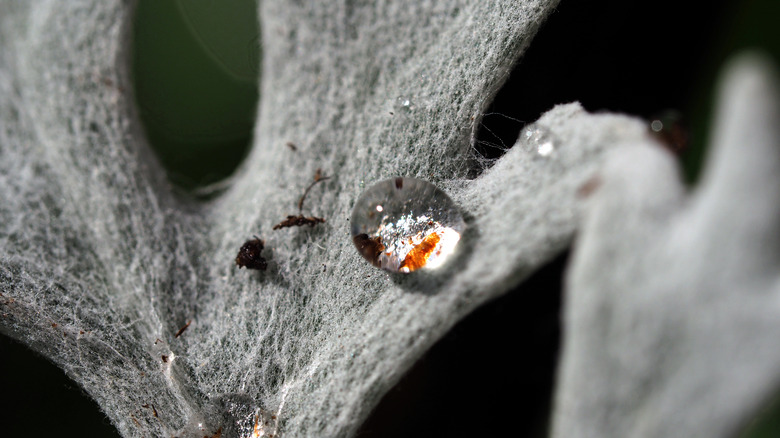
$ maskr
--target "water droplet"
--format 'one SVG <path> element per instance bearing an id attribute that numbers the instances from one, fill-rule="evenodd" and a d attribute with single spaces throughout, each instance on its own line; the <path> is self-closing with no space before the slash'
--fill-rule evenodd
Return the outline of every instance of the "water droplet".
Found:
<path id="1" fill-rule="evenodd" d="M 413 111 L 415 109 L 415 105 L 413 101 L 408 97 L 401 96 L 397 98 L 394 107 L 395 112 L 406 113 Z"/>
<path id="2" fill-rule="evenodd" d="M 521 138 L 524 144 L 531 150 L 541 156 L 547 157 L 553 154 L 556 146 L 554 138 L 547 128 L 534 123 L 524 127 L 521 134 Z"/>
<path id="3" fill-rule="evenodd" d="M 431 269 L 441 266 L 452 255 L 465 227 L 463 217 L 454 203 L 444 192 L 428 182 L 412 178 L 397 177 L 381 181 L 367 189 L 357 200 L 351 218 L 351 232 L 354 243 L 361 255 L 374 265 L 388 271 L 406 273 L 422 268 Z"/>

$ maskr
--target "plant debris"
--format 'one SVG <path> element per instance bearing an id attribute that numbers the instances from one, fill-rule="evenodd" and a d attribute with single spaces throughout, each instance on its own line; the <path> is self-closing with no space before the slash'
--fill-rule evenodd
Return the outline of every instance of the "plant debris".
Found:
<path id="1" fill-rule="evenodd" d="M 299 216 L 302 214 L 303 204 L 309 192 L 314 186 L 320 182 L 325 180 L 330 179 L 330 177 L 322 175 L 320 168 L 317 168 L 314 177 L 314 181 L 307 187 L 304 193 L 301 197 L 298 203 L 299 212 Z"/>
<path id="2" fill-rule="evenodd" d="M 324 223 L 326 219 L 317 217 L 306 217 L 302 215 L 293 216 L 289 215 L 286 219 L 273 227 L 273 230 L 277 230 L 283 228 L 289 227 L 309 225 L 310 227 L 314 227 L 319 223 Z"/>
<path id="3" fill-rule="evenodd" d="M 145 404 L 141 406 L 147 409 L 151 409 L 155 418 L 159 418 L 155 406 L 152 404 Z"/>
<path id="4" fill-rule="evenodd" d="M 176 338 L 180 337 L 185 330 L 189 327 L 192 321 L 190 319 L 184 326 L 180 328 L 174 336 Z"/>
<path id="5" fill-rule="evenodd" d="M 313 216 L 304 216 L 302 213 L 304 202 L 308 194 L 313 187 L 320 182 L 331 178 L 323 175 L 320 168 L 318 168 L 315 173 L 313 182 L 308 186 L 299 200 L 298 205 L 299 212 L 298 215 L 288 215 L 286 219 L 273 227 L 273 230 L 277 230 L 283 228 L 308 225 L 312 227 L 316 226 L 319 223 L 324 223 L 326 219 Z"/>
<path id="6" fill-rule="evenodd" d="M 264 241 L 260 240 L 257 236 L 253 236 L 254 239 L 246 241 L 241 247 L 236 257 L 235 261 L 239 268 L 244 267 L 248 269 L 262 270 L 266 270 L 267 266 L 267 261 L 261 254 L 264 247 Z"/>

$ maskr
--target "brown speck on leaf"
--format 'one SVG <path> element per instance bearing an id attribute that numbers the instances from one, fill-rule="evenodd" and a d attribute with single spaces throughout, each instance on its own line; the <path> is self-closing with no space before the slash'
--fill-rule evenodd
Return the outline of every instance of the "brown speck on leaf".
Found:
<path id="1" fill-rule="evenodd" d="M 12 298 L 6 298 L 5 295 L 4 295 L 0 293 L 0 298 L 4 298 L 2 299 L 4 300 L 0 301 L 0 304 L 5 305 L 9 305 L 14 303 L 16 299 Z"/>
<path id="2" fill-rule="evenodd" d="M 256 235 L 254 239 L 246 241 L 241 247 L 236 257 L 235 261 L 239 268 L 244 267 L 248 269 L 263 270 L 267 269 L 267 261 L 261 254 L 264 247 L 264 241 L 260 240 Z"/>
<path id="3" fill-rule="evenodd" d="M 163 363 L 167 363 L 168 361 L 168 356 L 166 355 L 161 355 L 161 359 Z"/>
<path id="4" fill-rule="evenodd" d="M 290 227 L 298 227 L 307 225 L 313 227 L 320 223 L 326 222 L 324 218 L 312 216 L 304 216 L 302 213 L 304 202 L 308 194 L 313 187 L 320 182 L 331 178 L 323 175 L 320 168 L 318 168 L 315 173 L 313 182 L 308 186 L 299 200 L 298 204 L 299 214 L 297 215 L 288 215 L 286 219 L 274 226 L 272 230 L 277 230 Z"/>
<path id="5" fill-rule="evenodd" d="M 86 333 L 82 330 L 80 330 L 79 333 L 80 335 L 84 335 Z"/>
<path id="6" fill-rule="evenodd" d="M 597 175 L 590 178 L 578 188 L 577 192 L 577 196 L 581 198 L 586 198 L 593 194 L 598 188 L 601 184 L 601 178 Z"/>
<path id="7" fill-rule="evenodd" d="M 317 225 L 319 223 L 324 223 L 326 219 L 317 217 L 306 217 L 302 215 L 296 216 L 289 216 L 283 221 L 273 227 L 273 230 L 277 230 L 283 228 L 308 225 L 312 227 Z"/>
<path id="8" fill-rule="evenodd" d="M 292 142 L 289 141 L 284 144 L 289 148 L 289 149 L 293 151 L 297 151 L 297 146 Z"/>
<path id="9" fill-rule="evenodd" d="M 399 177 L 395 178 L 395 187 L 400 190 L 401 189 L 403 188 L 403 179 L 402 177 Z"/>
<path id="10" fill-rule="evenodd" d="M 155 345 L 159 343 L 162 343 L 163 341 L 161 339 L 157 338 L 154 343 Z"/>
<path id="11" fill-rule="evenodd" d="M 102 77 L 100 81 L 104 85 L 109 88 L 113 89 L 121 93 L 125 92 L 124 87 L 123 87 L 116 85 L 114 81 L 110 78 L 106 77 Z"/>
<path id="12" fill-rule="evenodd" d="M 183 333 L 190 325 L 192 321 L 190 319 L 185 325 L 180 328 L 174 336 L 176 338 L 180 337 Z"/>
<path id="13" fill-rule="evenodd" d="M 222 427 L 220 427 L 214 434 L 209 437 L 210 436 L 204 436 L 204 438 L 221 438 L 222 431 Z"/>
<path id="14" fill-rule="evenodd" d="M 331 178 L 323 175 L 320 168 L 317 168 L 314 177 L 314 181 L 307 187 L 300 199 L 298 203 L 299 213 L 301 217 L 303 208 L 303 204 L 309 192 L 314 186 L 320 182 Z"/>
<path id="15" fill-rule="evenodd" d="M 155 418 L 159 418 L 155 406 L 152 404 L 146 404 L 142 405 L 143 408 L 150 409 L 151 407 L 153 415 Z"/>
<path id="16" fill-rule="evenodd" d="M 56 328 L 58 326 L 57 323 L 51 323 L 52 328 Z"/>
<path id="17" fill-rule="evenodd" d="M 136 425 L 137 425 L 140 429 L 141 425 L 133 415 L 131 415 L 131 418 Z"/>

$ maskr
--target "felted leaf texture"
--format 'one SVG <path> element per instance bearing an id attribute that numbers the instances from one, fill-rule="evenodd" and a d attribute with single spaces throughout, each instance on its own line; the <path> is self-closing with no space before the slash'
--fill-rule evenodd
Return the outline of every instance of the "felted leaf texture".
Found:
<path id="1" fill-rule="evenodd" d="M 780 91 L 775 70 L 766 59 L 756 54 L 745 54 L 727 67 L 721 86 L 708 168 L 699 186 L 689 195 L 680 181 L 676 162 L 666 151 L 651 143 L 628 144 L 611 155 L 599 177 L 601 184 L 588 201 L 567 280 L 564 341 L 554 413 L 554 437 L 659 437 L 678 436 L 735 437 L 776 393 L 780 382 L 780 351 L 776 347 L 780 325 L 780 289 L 778 285 L 778 264 L 780 201 Z"/>
<path id="2" fill-rule="evenodd" d="M 0 289 L 0 329 L 57 363 L 96 400 L 123 436 L 244 436 L 250 433 L 293 436 L 346 436 L 353 434 L 374 405 L 424 351 L 474 308 L 511 288 L 569 244 L 577 218 L 577 189 L 595 173 L 605 150 L 622 143 L 643 141 L 648 132 L 641 121 L 620 115 L 589 115 L 577 104 L 559 105 L 536 122 L 554 139 L 554 151 L 544 156 L 523 140 L 477 179 L 468 179 L 477 164 L 471 150 L 480 115 L 556 1 L 336 2 L 263 2 L 259 11 L 263 45 L 260 101 L 253 150 L 225 193 L 202 204 L 176 195 L 149 149 L 134 106 L 127 65 L 134 1 L 0 1 Z M 371 182 L 399 175 L 426 179 L 447 191 L 468 219 L 457 257 L 438 271 L 405 276 L 386 275 L 364 262 L 351 243 L 348 220 L 354 201 Z M 296 212 L 298 197 L 318 169 L 329 176 L 305 202 L 310 214 L 327 219 L 315 227 L 271 229 L 285 217 Z M 267 271 L 252 274 L 235 266 L 236 251 L 255 233 L 263 239 Z M 283 146 L 292 140 L 297 151 Z"/>

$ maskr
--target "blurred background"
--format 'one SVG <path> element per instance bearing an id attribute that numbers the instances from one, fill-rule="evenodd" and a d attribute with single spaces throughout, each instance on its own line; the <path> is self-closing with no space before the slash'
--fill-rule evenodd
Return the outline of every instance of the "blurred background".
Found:
<path id="1" fill-rule="evenodd" d="M 514 143 L 523 125 L 557 104 L 578 100 L 590 111 L 605 110 L 633 114 L 662 124 L 657 134 L 679 155 L 689 182 L 694 185 L 703 161 L 717 73 L 731 55 L 746 48 L 762 49 L 780 65 L 780 3 L 776 0 L 742 0 L 628 2 L 619 0 L 563 0 L 548 19 L 483 118 L 474 153 L 485 162 L 498 158 Z M 171 182 L 186 193 L 202 196 L 208 188 L 230 176 L 246 155 L 252 138 L 256 113 L 262 42 L 256 20 L 256 0 L 139 0 L 134 33 L 133 72 L 136 101 L 149 141 L 166 169 Z M 561 282 L 567 255 L 562 255 L 507 295 L 483 306 L 456 326 L 451 333 L 435 345 L 386 397 L 361 429 L 359 437 L 436 436 L 546 436 L 560 335 Z M 0 341 L 0 391 L 13 401 L 0 410 L 3 436 L 45 437 L 55 432 L 58 436 L 118 436 L 96 404 L 57 368 L 23 346 L 3 337 Z M 780 437 L 780 406 L 773 404 L 758 413 L 742 438 Z M 48 425 L 36 431 L 29 426 L 38 424 Z"/>

